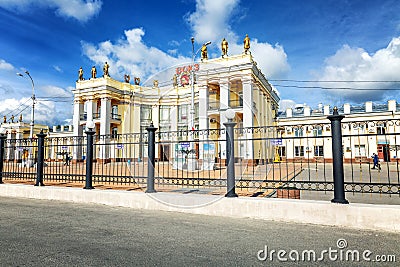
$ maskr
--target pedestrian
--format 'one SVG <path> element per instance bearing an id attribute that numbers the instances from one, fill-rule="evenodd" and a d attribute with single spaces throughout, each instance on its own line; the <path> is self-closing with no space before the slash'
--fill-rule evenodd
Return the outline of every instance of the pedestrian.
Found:
<path id="1" fill-rule="evenodd" d="M 71 159 L 68 154 L 68 152 L 65 152 L 65 161 L 64 165 L 69 166 L 70 159 Z"/>
<path id="2" fill-rule="evenodd" d="M 374 152 L 372 156 L 373 160 L 373 164 L 374 164 L 372 169 L 376 169 L 376 166 L 380 171 L 381 169 L 381 167 L 379 162 L 379 158 L 377 154 L 375 153 Z"/>

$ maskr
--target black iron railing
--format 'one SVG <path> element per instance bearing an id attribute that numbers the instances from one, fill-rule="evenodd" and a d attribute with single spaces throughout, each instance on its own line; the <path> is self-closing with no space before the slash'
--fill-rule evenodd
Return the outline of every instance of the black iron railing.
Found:
<path id="1" fill-rule="evenodd" d="M 282 190 L 296 190 L 312 192 L 333 192 L 339 190 L 349 193 L 374 193 L 400 196 L 400 123 L 396 120 L 385 120 L 386 130 L 381 132 L 365 130 L 381 125 L 376 121 L 350 122 L 339 122 L 335 127 L 330 123 L 270 126 L 234 129 L 234 154 L 229 154 L 226 129 L 188 130 L 161 132 L 156 128 L 154 143 L 148 141 L 148 132 L 119 135 L 94 135 L 92 159 L 88 159 L 87 135 L 70 137 L 44 137 L 43 148 L 38 147 L 37 139 L 4 139 L 1 176 L 2 181 L 28 181 L 34 183 L 37 178 L 37 168 L 43 166 L 43 183 L 85 184 L 87 177 L 87 161 L 92 162 L 92 183 L 94 187 L 125 186 L 144 190 L 148 187 L 149 171 L 149 155 L 154 155 L 154 190 L 193 190 L 225 195 L 230 175 L 228 158 L 233 155 L 233 162 L 236 193 L 240 195 L 259 196 L 275 196 Z M 343 172 L 342 190 L 337 188 L 337 179 L 334 175 Z M 38 164 L 38 149 L 43 149 L 43 165 Z M 380 168 L 374 168 L 373 153 L 378 155 Z M 341 129 L 341 141 L 333 134 L 338 125 Z M 344 159 L 338 159 L 333 156 L 337 149 Z M 335 196 L 334 199 L 344 200 L 344 195 Z M 336 169 L 334 162 L 342 167 Z M 337 147 L 332 149 L 335 142 Z"/>

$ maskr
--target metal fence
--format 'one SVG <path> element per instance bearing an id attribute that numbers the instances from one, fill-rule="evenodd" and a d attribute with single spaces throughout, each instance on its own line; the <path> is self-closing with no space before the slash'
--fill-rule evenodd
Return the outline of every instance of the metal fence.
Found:
<path id="1" fill-rule="evenodd" d="M 92 166 L 90 178 L 96 188 L 126 187 L 132 190 L 149 188 L 149 171 L 154 171 L 154 188 L 158 191 L 179 191 L 188 192 L 195 191 L 206 194 L 225 194 L 229 189 L 229 164 L 233 166 L 235 190 L 240 195 L 274 197 L 287 193 L 293 193 L 295 198 L 299 191 L 319 191 L 326 192 L 337 191 L 336 176 L 342 174 L 344 191 L 355 193 L 376 193 L 400 196 L 400 169 L 398 157 L 400 153 L 400 122 L 392 120 L 379 121 L 345 122 L 338 121 L 338 126 L 328 123 L 270 126 L 246 128 L 235 128 L 231 149 L 227 135 L 227 128 L 189 131 L 161 132 L 155 130 L 155 143 L 149 142 L 149 132 L 119 135 L 94 136 L 93 144 L 88 144 L 88 136 L 61 137 L 44 137 L 44 156 L 43 179 L 44 184 L 61 184 L 65 186 L 82 186 L 87 178 L 87 166 Z M 2 180 L 6 182 L 22 182 L 33 183 L 38 176 L 38 139 L 7 139 L 3 138 L 4 143 L 2 157 Z M 379 165 L 374 168 L 373 153 L 379 156 Z M 87 158 L 88 147 L 94 150 L 92 159 Z M 334 135 L 334 127 L 340 127 L 340 137 Z M 149 149 L 153 149 L 154 159 L 149 158 Z M 154 160 L 154 166 L 148 165 Z"/>

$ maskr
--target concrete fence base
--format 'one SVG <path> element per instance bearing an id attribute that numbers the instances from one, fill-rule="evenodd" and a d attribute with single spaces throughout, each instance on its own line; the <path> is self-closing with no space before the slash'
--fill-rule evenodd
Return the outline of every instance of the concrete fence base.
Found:
<path id="1" fill-rule="evenodd" d="M 80 203 L 91 203 L 126 207 L 138 209 L 158 210 L 217 216 L 224 216 L 236 218 L 249 218 L 288 222 L 325 225 L 352 228 L 367 230 L 380 230 L 394 232 L 400 232 L 400 206 L 396 205 L 352 204 L 344 205 L 324 201 L 281 199 L 251 198 L 250 197 L 228 198 L 218 196 L 189 194 L 165 193 L 150 193 L 109 190 L 84 190 L 79 188 L 47 187 L 36 187 L 27 185 L 3 184 L 0 187 L 0 196 L 51 200 L 70 201 Z"/>

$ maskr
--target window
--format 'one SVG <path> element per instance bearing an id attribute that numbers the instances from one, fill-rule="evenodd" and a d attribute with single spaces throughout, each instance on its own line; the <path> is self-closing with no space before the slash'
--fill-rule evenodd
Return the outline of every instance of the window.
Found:
<path id="1" fill-rule="evenodd" d="M 178 123 L 187 123 L 188 119 L 188 105 L 182 105 L 178 106 Z"/>
<path id="2" fill-rule="evenodd" d="M 352 131 L 356 134 L 364 134 L 365 132 L 365 127 L 366 129 L 365 125 L 361 124 L 357 125 L 354 125 L 353 128 L 354 131 Z"/>
<path id="3" fill-rule="evenodd" d="M 168 125 L 166 126 L 160 126 L 158 130 L 158 132 L 169 132 L 170 130 L 170 126 Z"/>
<path id="4" fill-rule="evenodd" d="M 113 105 L 112 108 L 112 114 L 118 114 L 118 106 L 117 105 Z"/>
<path id="5" fill-rule="evenodd" d="M 150 105 L 141 105 L 140 108 L 140 132 L 144 133 L 147 132 L 146 129 L 150 124 L 152 120 L 152 109 Z"/>
<path id="6" fill-rule="evenodd" d="M 143 121 L 151 121 L 152 116 L 151 115 L 151 106 L 146 105 L 142 105 L 140 108 L 140 120 Z"/>
<path id="7" fill-rule="evenodd" d="M 279 156 L 284 157 L 286 156 L 286 147 L 284 146 L 278 146 L 278 152 Z"/>
<path id="8" fill-rule="evenodd" d="M 298 157 L 303 157 L 304 155 L 304 146 L 295 146 L 295 156 Z"/>
<path id="9" fill-rule="evenodd" d="M 365 145 L 355 145 L 355 147 L 354 152 L 356 157 L 364 157 L 366 156 L 366 152 Z"/>
<path id="10" fill-rule="evenodd" d="M 118 128 L 117 127 L 113 127 L 111 130 L 111 138 L 117 138 L 118 132 Z"/>
<path id="11" fill-rule="evenodd" d="M 313 130 L 313 135 L 314 137 L 321 136 L 322 136 L 322 127 L 320 126 L 316 126 Z"/>
<path id="12" fill-rule="evenodd" d="M 381 123 L 383 124 L 378 124 L 376 128 L 377 129 L 377 133 L 378 135 L 382 135 L 386 134 L 386 123 Z"/>
<path id="13" fill-rule="evenodd" d="M 166 123 L 170 122 L 170 107 L 168 106 L 160 106 L 160 111 L 159 109 L 160 115 L 160 123 Z"/>
<path id="14" fill-rule="evenodd" d="M 295 137 L 302 137 L 303 135 L 303 128 L 296 128 L 294 129 Z"/>
<path id="15" fill-rule="evenodd" d="M 195 118 L 193 119 L 198 120 L 199 118 L 199 103 L 195 103 L 194 107 L 195 111 Z"/>
<path id="16" fill-rule="evenodd" d="M 188 126 L 186 125 L 178 125 L 178 140 L 187 140 L 188 132 Z"/>
<path id="17" fill-rule="evenodd" d="M 314 146 L 314 156 L 324 156 L 323 150 L 323 146 Z"/>

